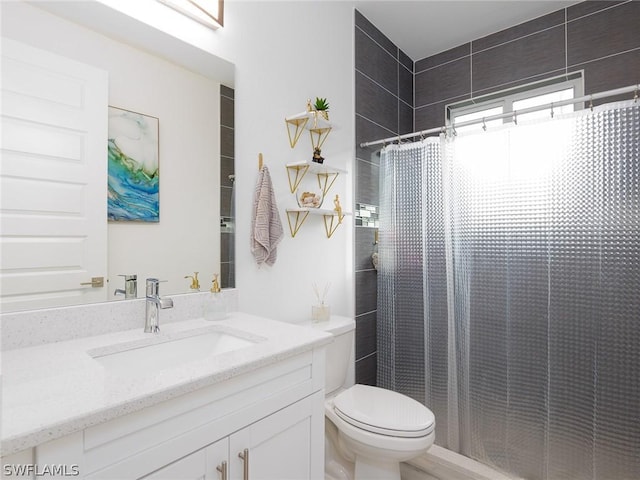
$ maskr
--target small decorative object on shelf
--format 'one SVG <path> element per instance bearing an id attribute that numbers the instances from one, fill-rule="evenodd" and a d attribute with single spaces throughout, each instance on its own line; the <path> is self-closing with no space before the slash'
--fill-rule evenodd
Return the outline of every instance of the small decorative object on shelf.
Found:
<path id="1" fill-rule="evenodd" d="M 324 161 L 324 157 L 321 156 L 321 152 L 320 148 L 315 148 L 313 152 L 312 161 L 317 163 L 322 164 Z"/>
<path id="2" fill-rule="evenodd" d="M 297 196 L 298 201 L 298 205 L 302 208 L 319 208 L 322 204 L 323 199 L 322 195 L 312 192 L 305 191 Z"/>
<path id="3" fill-rule="evenodd" d="M 312 145 L 314 149 L 320 149 L 325 140 L 332 128 L 328 118 L 328 111 L 329 105 L 325 98 L 316 97 L 316 101 L 313 105 L 308 98 L 306 111 L 287 117 L 285 119 L 291 148 L 294 148 L 304 130 L 309 130 Z"/>
<path id="4" fill-rule="evenodd" d="M 341 207 L 338 194 L 335 195 L 334 204 L 335 208 L 334 209 L 337 213 L 338 214 L 339 222 L 341 222 L 344 216 L 342 213 L 342 207 Z"/>
<path id="5" fill-rule="evenodd" d="M 328 103 L 326 98 L 324 98 L 316 97 L 316 98 L 315 102 L 313 106 L 314 110 L 320 114 L 327 121 L 329 121 L 328 110 L 329 112 L 329 103 Z"/>

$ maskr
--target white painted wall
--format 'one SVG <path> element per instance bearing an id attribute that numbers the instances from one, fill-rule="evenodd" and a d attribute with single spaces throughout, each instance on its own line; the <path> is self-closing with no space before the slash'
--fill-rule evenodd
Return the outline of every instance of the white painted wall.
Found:
<path id="1" fill-rule="evenodd" d="M 326 164 L 347 169 L 351 174 L 338 180 L 331 193 L 339 193 L 344 210 L 353 210 L 355 120 L 353 40 L 354 34 L 354 1 L 272 1 L 226 0 L 225 5 L 225 25 L 222 29 L 205 31 L 199 24 L 187 32 L 175 21 L 167 23 L 165 15 L 137 9 L 125 0 L 99 0 L 104 4 L 123 11 L 192 45 L 234 63 L 236 176 L 236 282 L 241 310 L 293 322 L 308 320 L 315 299 L 312 288 L 314 281 L 321 287 L 331 282 L 328 298 L 333 313 L 354 317 L 353 217 L 348 217 L 330 240 L 325 237 L 321 217 L 309 218 L 295 239 L 289 235 L 285 207 L 296 205 L 295 197 L 290 193 L 284 163 L 310 159 L 312 153 L 307 136 L 303 137 L 294 151 L 289 148 L 284 117 L 305 110 L 307 98 L 328 97 L 331 120 L 335 126 L 323 148 Z M 286 232 L 278 251 L 278 260 L 273 267 L 257 268 L 250 251 L 250 229 L 254 187 L 257 177 L 257 156 L 263 153 L 273 181 L 281 216 Z M 332 196 L 324 207 L 332 208 Z"/>
<path id="2" fill-rule="evenodd" d="M 331 283 L 328 299 L 334 313 L 354 317 L 353 217 L 347 217 L 331 239 L 326 238 L 321 218 L 309 218 L 295 239 L 289 235 L 284 208 L 295 205 L 295 197 L 290 194 L 284 163 L 309 159 L 312 153 L 308 138 L 303 137 L 294 151 L 289 147 L 284 117 L 304 110 L 307 98 L 326 97 L 330 104 L 330 118 L 335 126 L 323 148 L 324 163 L 348 169 L 350 174 L 336 183 L 332 193 L 339 193 L 345 210 L 353 211 L 353 198 L 355 119 L 354 114 L 353 5 L 349 2 L 307 1 L 231 1 L 225 2 L 225 27 L 215 33 L 219 36 L 219 54 L 235 63 L 236 107 L 236 173 L 238 218 L 236 237 L 237 284 L 241 310 L 293 322 L 309 318 L 314 296 L 311 283 Z M 257 172 L 257 155 L 263 153 L 272 177 L 286 233 L 278 251 L 278 260 L 272 268 L 257 268 L 249 248 L 252 201 Z M 330 201 L 325 207 L 333 208 Z"/>
<path id="3" fill-rule="evenodd" d="M 22 2 L 5 2 L 2 6 L 2 35 L 109 71 L 109 101 L 111 105 L 158 117 L 160 132 L 160 222 L 156 224 L 111 222 L 108 227 L 109 243 L 109 298 L 113 297 L 113 289 L 123 287 L 123 280 L 117 274 L 138 274 L 138 294 L 144 296 L 144 278 L 158 277 L 169 281 L 161 287 L 161 292 L 185 292 L 189 284 L 183 277 L 200 270 L 202 280 L 210 280 L 213 273 L 219 270 L 219 128 L 219 83 L 154 56 L 120 43 Z"/>

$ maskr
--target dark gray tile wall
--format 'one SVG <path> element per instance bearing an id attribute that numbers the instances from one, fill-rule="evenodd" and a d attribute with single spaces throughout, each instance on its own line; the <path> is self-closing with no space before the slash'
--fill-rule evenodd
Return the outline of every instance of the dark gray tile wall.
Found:
<path id="1" fill-rule="evenodd" d="M 234 211 L 232 202 L 233 180 L 229 177 L 234 174 L 235 157 L 234 152 L 234 90 L 221 84 L 220 91 L 220 206 L 220 217 L 232 218 Z M 235 288 L 235 252 L 234 248 L 235 236 L 235 219 L 232 219 L 231 225 L 233 225 L 231 231 L 221 228 L 221 237 L 220 274 L 222 288 Z"/>
<path id="2" fill-rule="evenodd" d="M 450 103 L 578 70 L 584 70 L 585 94 L 640 83 L 640 0 L 619 1 L 586 1 L 414 62 L 359 12 L 355 12 L 356 118 L 356 180 L 355 203 L 379 205 L 378 172 L 380 159 L 371 148 L 361 148 L 359 143 L 441 126 L 445 123 L 445 106 Z M 356 226 L 355 245 L 356 309 L 356 382 L 376 384 L 377 354 L 376 341 L 377 278 L 369 258 L 374 250 L 374 229 Z"/>
<path id="3" fill-rule="evenodd" d="M 379 172 L 379 157 L 374 150 L 360 148 L 359 144 L 366 141 L 389 137 L 411 132 L 414 128 L 413 121 L 413 61 L 397 47 L 362 15 L 356 11 L 355 16 L 356 140 L 357 146 L 355 174 L 356 182 L 354 202 L 379 206 L 378 176 Z M 356 226 L 355 266 L 356 290 L 356 382 L 375 385 L 377 370 L 376 321 L 377 299 L 377 274 L 371 262 L 371 256 L 376 247 L 374 243 L 375 232 L 373 228 Z"/>
<path id="4" fill-rule="evenodd" d="M 415 62 L 415 130 L 422 130 L 442 126 L 445 121 L 445 105 L 462 100 L 569 72 L 584 70 L 585 95 L 640 82 L 640 1 L 591 1 L 583 2 L 479 39 L 433 56 Z M 618 99 L 607 99 L 602 103 Z"/>

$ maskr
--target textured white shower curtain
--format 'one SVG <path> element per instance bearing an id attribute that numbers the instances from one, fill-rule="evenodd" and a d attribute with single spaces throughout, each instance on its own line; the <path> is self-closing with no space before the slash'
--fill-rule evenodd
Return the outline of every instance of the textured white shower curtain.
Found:
<path id="1" fill-rule="evenodd" d="M 511 474 L 529 479 L 640 479 L 640 143 L 640 105 L 625 102 L 533 124 L 508 127 L 428 142 L 425 147 L 416 144 L 387 148 L 381 159 L 381 214 L 378 324 L 379 385 L 406 393 L 426 403 L 436 413 L 436 442 Z"/>

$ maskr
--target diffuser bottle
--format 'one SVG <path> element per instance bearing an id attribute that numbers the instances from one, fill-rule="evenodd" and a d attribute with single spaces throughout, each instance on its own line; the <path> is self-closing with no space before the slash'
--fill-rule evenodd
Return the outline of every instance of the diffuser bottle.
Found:
<path id="1" fill-rule="evenodd" d="M 213 321 L 221 320 L 227 317 L 228 314 L 226 301 L 221 291 L 218 280 L 218 275 L 215 273 L 209 295 L 206 301 L 204 311 L 204 317 L 206 320 Z"/>

